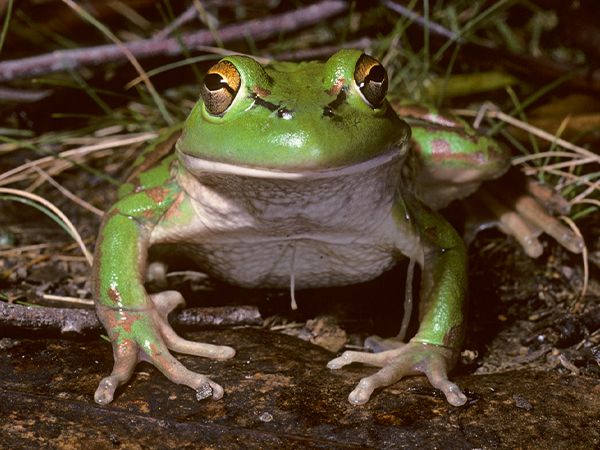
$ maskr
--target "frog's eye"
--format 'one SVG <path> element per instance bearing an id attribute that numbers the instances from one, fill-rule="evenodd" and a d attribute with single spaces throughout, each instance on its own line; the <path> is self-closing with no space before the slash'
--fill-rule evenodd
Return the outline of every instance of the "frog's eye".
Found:
<path id="1" fill-rule="evenodd" d="M 217 115 L 224 113 L 230 107 L 237 94 L 241 84 L 241 78 L 239 73 L 235 66 L 229 61 L 221 61 L 211 68 L 207 73 L 204 78 L 201 89 L 201 95 L 206 108 L 210 114 Z"/>
<path id="2" fill-rule="evenodd" d="M 388 83 L 387 73 L 383 67 L 377 60 L 366 54 L 362 54 L 356 63 L 354 76 L 356 84 L 365 100 L 374 108 L 380 107 L 384 100 L 387 93 Z"/>

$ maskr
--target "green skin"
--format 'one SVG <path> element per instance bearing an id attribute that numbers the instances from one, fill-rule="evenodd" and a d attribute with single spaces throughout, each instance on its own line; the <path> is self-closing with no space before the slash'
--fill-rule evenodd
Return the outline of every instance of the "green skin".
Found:
<path id="1" fill-rule="evenodd" d="M 231 358 L 235 353 L 231 347 L 184 341 L 168 325 L 166 315 L 184 301 L 178 293 L 171 291 L 149 296 L 143 288 L 148 247 L 157 243 L 185 244 L 204 270 L 227 281 L 250 287 L 289 287 L 292 274 L 297 288 L 350 284 L 373 278 L 404 256 L 413 259 L 422 266 L 419 331 L 408 343 L 386 342 L 391 349 L 376 353 L 346 352 L 327 365 L 334 370 L 355 361 L 382 367 L 379 372 L 362 380 L 348 398 L 352 404 L 365 403 L 375 388 L 392 384 L 409 373 L 424 372 L 435 387 L 442 389 L 451 405 L 462 405 L 467 398 L 447 376 L 457 360 L 465 329 L 467 282 L 465 247 L 455 230 L 436 212 L 412 192 L 438 208 L 471 192 L 481 181 L 499 176 L 508 168 L 508 156 L 488 138 L 479 137 L 459 123 L 455 130 L 447 120 L 418 105 L 407 105 L 403 114 L 412 116 L 413 140 L 410 152 L 410 129 L 383 97 L 378 107 L 367 102 L 354 81 L 362 51 L 342 50 L 323 63 L 261 65 L 249 58 L 234 56 L 226 58 L 239 71 L 240 85 L 228 109 L 212 115 L 201 98 L 186 122 L 174 153 L 172 149 L 182 127 L 162 137 L 136 161 L 134 174 L 119 192 L 120 201 L 107 212 L 97 243 L 93 271 L 93 289 L 97 312 L 109 333 L 116 359 L 112 374 L 102 380 L 94 398 L 101 404 L 110 403 L 118 386 L 128 382 L 138 361 L 150 361 L 174 382 L 195 388 L 198 399 L 222 397 L 223 388 L 205 376 L 189 371 L 171 355 L 170 350 L 212 358 Z M 321 261 L 313 277 L 308 261 Z M 425 132 L 425 121 L 442 121 Z M 363 199 L 359 192 L 369 192 L 374 197 Z M 246 274 L 256 269 L 260 273 L 254 277 Z"/>

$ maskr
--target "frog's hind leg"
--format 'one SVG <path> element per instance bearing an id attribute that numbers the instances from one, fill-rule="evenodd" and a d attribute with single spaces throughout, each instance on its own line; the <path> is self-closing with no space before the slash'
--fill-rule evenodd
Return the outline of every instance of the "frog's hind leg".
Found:
<path id="1" fill-rule="evenodd" d="M 502 178 L 484 184 L 481 189 L 468 199 L 467 206 L 467 213 L 470 217 L 465 238 L 467 242 L 471 241 L 479 230 L 497 223 L 501 231 L 516 238 L 528 255 L 533 258 L 539 257 L 545 251 L 537 236 L 544 232 L 555 238 L 558 243 L 568 250 L 577 254 L 581 253 L 584 246 L 583 239 L 562 223 L 553 214 L 567 215 L 571 206 L 568 202 L 549 187 L 524 178 L 518 173 L 510 172 Z"/>

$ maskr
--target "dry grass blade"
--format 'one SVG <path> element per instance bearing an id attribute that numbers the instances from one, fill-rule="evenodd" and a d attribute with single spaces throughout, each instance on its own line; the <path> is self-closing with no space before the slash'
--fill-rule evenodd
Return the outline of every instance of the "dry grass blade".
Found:
<path id="1" fill-rule="evenodd" d="M 583 264 L 584 274 L 584 282 L 580 296 L 574 307 L 572 308 L 572 312 L 576 313 L 579 309 L 582 302 L 587 292 L 589 281 L 589 274 L 588 251 L 586 244 L 585 246 L 585 241 L 579 229 L 573 221 L 573 220 L 565 216 L 559 217 L 568 224 L 575 234 L 579 236 L 584 244 L 582 251 Z"/>
<path id="2" fill-rule="evenodd" d="M 23 164 L 0 175 L 0 187 L 8 184 L 23 180 L 26 176 L 35 172 L 33 166 L 42 167 L 48 164 L 56 163 L 59 158 L 62 161 L 61 170 L 66 170 L 74 165 L 70 160 L 76 161 L 88 154 L 102 150 L 112 149 L 142 142 L 155 138 L 158 134 L 154 132 L 139 135 L 117 136 L 108 140 L 105 136 L 96 144 L 81 147 L 64 151 L 55 156 L 48 156 Z M 56 170 L 48 173 L 50 175 L 56 175 Z"/>
<path id="3" fill-rule="evenodd" d="M 7 188 L 0 188 L 0 194 L 6 194 L 10 196 L 14 196 L 29 199 L 42 205 L 56 215 L 62 221 L 61 226 L 64 226 L 69 232 L 79 245 L 89 264 L 91 266 L 93 261 L 90 253 L 87 249 L 81 237 L 72 223 L 59 209 L 50 202 L 39 196 L 25 191 Z"/>
<path id="4" fill-rule="evenodd" d="M 59 301 L 62 302 L 76 304 L 94 306 L 94 301 L 90 299 L 81 299 L 81 298 L 61 296 L 48 294 L 45 294 L 41 297 L 47 300 Z"/>
<path id="5" fill-rule="evenodd" d="M 115 44 L 118 46 L 142 78 L 155 103 L 156 107 L 160 110 L 163 117 L 169 125 L 174 125 L 173 119 L 167 110 L 160 96 L 144 70 L 130 50 L 105 26 L 99 22 L 72 0 L 61 0 L 66 4 L 85 20 L 89 22 L 97 28 Z"/>
<path id="6" fill-rule="evenodd" d="M 102 217 L 105 213 L 82 199 L 78 197 L 68 190 L 62 186 L 37 166 L 33 166 L 33 169 L 37 172 L 47 181 L 52 185 L 58 189 L 62 194 L 77 204 L 97 215 Z"/>
<path id="7" fill-rule="evenodd" d="M 585 198 L 599 190 L 600 186 L 600 181 L 593 182 L 585 178 L 595 177 L 594 173 L 583 176 L 572 173 L 586 164 L 600 164 L 600 156 L 584 148 L 571 143 L 501 112 L 487 109 L 490 105 L 484 105 L 481 111 L 463 110 L 454 110 L 453 112 L 459 115 L 480 117 L 485 116 L 501 120 L 526 131 L 540 138 L 548 141 L 562 148 L 571 151 L 553 151 L 537 152 L 527 155 L 517 157 L 512 160 L 512 165 L 519 165 L 536 160 L 546 160 L 550 158 L 568 158 L 570 160 L 551 163 L 545 161 L 543 165 L 536 167 L 526 166 L 523 171 L 529 175 L 536 173 L 547 173 L 557 176 L 562 181 L 555 186 L 559 190 L 576 183 L 588 186 L 569 201 L 571 206 L 582 203 L 588 203 L 600 207 L 600 201 Z M 562 123 L 564 128 L 569 118 L 568 116 Z M 558 169 L 568 169 L 567 171 Z"/>
<path id="8" fill-rule="evenodd" d="M 589 158 L 594 158 L 600 162 L 600 157 L 596 154 L 584 148 L 562 139 L 540 129 L 532 126 L 500 111 L 489 110 L 485 110 L 484 115 L 491 118 L 495 118 L 527 131 L 540 138 L 550 142 L 554 142 L 558 145 L 566 149 L 571 150 L 579 154 Z M 476 117 L 482 112 L 466 109 L 457 109 L 451 111 L 454 113 L 463 116 Z M 513 164 L 517 164 L 520 162 L 516 162 Z"/>
<path id="9" fill-rule="evenodd" d="M 545 167 L 529 167 L 524 170 L 525 175 L 532 175 L 537 172 L 544 172 L 561 177 L 569 179 L 560 186 L 556 187 L 560 189 L 564 187 L 575 183 L 579 183 L 587 185 L 591 187 L 596 188 L 597 184 L 590 181 L 586 179 L 581 176 L 568 172 L 552 169 L 548 169 Z"/>

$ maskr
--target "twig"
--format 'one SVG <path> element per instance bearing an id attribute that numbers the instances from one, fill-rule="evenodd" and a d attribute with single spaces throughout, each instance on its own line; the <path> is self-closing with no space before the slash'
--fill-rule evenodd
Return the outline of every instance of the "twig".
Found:
<path id="1" fill-rule="evenodd" d="M 460 43 L 464 43 L 467 41 L 450 30 L 437 23 L 430 20 L 426 19 L 420 14 L 399 4 L 389 0 L 383 0 L 382 3 L 388 8 L 416 23 L 422 27 L 428 26 L 430 31 L 434 31 L 437 35 L 442 36 Z"/>
<path id="2" fill-rule="evenodd" d="M 122 62 L 128 60 L 122 50 L 116 45 L 104 45 L 80 49 L 64 50 L 33 57 L 0 62 L 0 81 L 8 81 L 62 71 L 68 67 L 75 68 L 112 62 Z M 225 27 L 218 31 L 218 35 L 223 42 L 245 39 L 249 34 L 255 41 L 274 36 L 284 31 L 288 33 L 304 27 L 318 23 L 347 9 L 347 2 L 340 0 L 326 0 L 319 3 L 283 14 L 250 21 Z M 190 51 L 201 50 L 206 46 L 213 44 L 215 40 L 209 29 L 181 36 L 181 40 L 173 38 L 160 41 L 150 39 L 126 43 L 125 48 L 137 59 L 160 55 L 174 56 L 182 53 L 182 45 Z"/>
<path id="3" fill-rule="evenodd" d="M 132 54 L 122 41 L 103 24 L 96 19 L 83 8 L 72 0 L 61 0 L 82 18 L 92 24 L 117 46 L 127 58 L 131 64 L 139 74 L 143 81 L 145 86 L 152 98 L 156 107 L 166 122 L 170 127 L 176 123 L 167 110 L 162 99 L 139 62 L 136 57 Z"/>
<path id="4" fill-rule="evenodd" d="M 78 333 L 83 333 L 90 330 L 100 329 L 101 324 L 96 315 L 95 311 L 91 310 L 60 308 L 49 308 L 26 306 L 4 302 L 0 302 L 0 326 L 23 327 L 38 328 L 48 330 L 55 330 L 60 329 L 62 333 L 72 331 Z"/>
<path id="5" fill-rule="evenodd" d="M 82 333 L 103 329 L 102 325 L 98 319 L 96 313 L 92 310 L 65 308 L 51 308 L 26 306 L 4 302 L 0 302 L 0 326 L 37 328 L 45 330 L 59 330 L 63 333 L 67 332 Z M 227 326 L 262 325 L 262 319 L 256 306 L 228 306 L 226 307 L 214 307 L 190 308 L 169 315 L 169 323 L 174 326 Z"/>
<path id="6" fill-rule="evenodd" d="M 363 50 L 370 46 L 373 42 L 373 40 L 367 37 L 362 37 L 360 39 L 344 43 L 341 47 L 337 44 L 329 46 L 323 46 L 316 48 L 305 48 L 292 51 L 277 53 L 277 61 L 292 61 L 313 60 L 319 58 L 328 57 L 342 48 L 347 49 L 358 49 Z"/>
<path id="7" fill-rule="evenodd" d="M 31 103 L 36 102 L 52 94 L 52 90 L 28 90 L 24 89 L 8 88 L 0 87 L 0 98 L 2 98 L 3 102 L 8 102 Z"/>
<path id="8" fill-rule="evenodd" d="M 58 183 L 44 171 L 35 165 L 31 167 L 49 183 L 60 191 L 63 195 L 84 208 L 101 217 L 105 214 L 105 213 L 82 199 L 78 197 Z"/>

